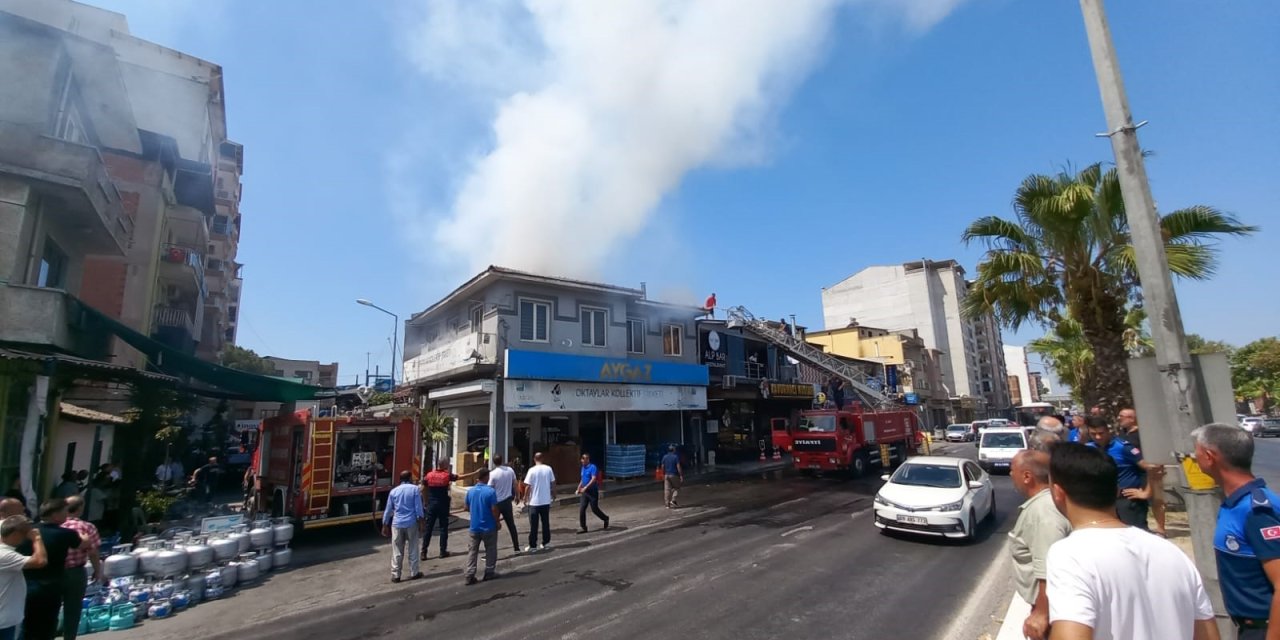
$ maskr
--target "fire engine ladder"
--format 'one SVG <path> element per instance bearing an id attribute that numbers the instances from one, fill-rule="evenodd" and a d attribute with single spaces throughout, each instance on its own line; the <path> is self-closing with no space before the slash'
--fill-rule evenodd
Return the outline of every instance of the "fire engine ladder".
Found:
<path id="1" fill-rule="evenodd" d="M 816 347 L 772 326 L 751 314 L 745 307 L 736 306 L 728 309 L 727 314 L 730 327 L 744 327 L 768 341 L 783 349 L 797 359 L 805 362 L 845 381 L 857 393 L 861 400 L 871 406 L 886 406 L 894 404 L 884 392 L 869 385 L 867 373 Z"/>

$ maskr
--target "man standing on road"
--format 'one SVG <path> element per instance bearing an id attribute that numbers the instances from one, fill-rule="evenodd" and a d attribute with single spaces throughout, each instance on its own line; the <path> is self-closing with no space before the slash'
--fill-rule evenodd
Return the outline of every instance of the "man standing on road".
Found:
<path id="1" fill-rule="evenodd" d="M 24 570 L 34 570 L 44 568 L 47 563 L 47 553 L 38 529 L 23 515 L 12 515 L 0 520 L 0 640 L 15 640 L 19 625 L 23 623 L 25 605 L 27 597 L 27 588 Z M 30 544 L 33 553 L 29 556 L 18 552 L 17 547 Z"/>
<path id="2" fill-rule="evenodd" d="M 1084 414 L 1073 414 L 1071 417 L 1071 426 L 1068 431 L 1068 436 L 1067 441 L 1072 442 L 1081 442 L 1087 436 L 1086 421 Z"/>
<path id="3" fill-rule="evenodd" d="M 26 640 L 52 640 L 56 634 L 58 613 L 61 607 L 66 563 L 68 551 L 81 548 L 86 542 L 75 532 L 61 527 L 68 517 L 66 501 L 62 499 L 52 499 L 40 507 L 41 520 L 39 536 L 46 550 L 47 564 L 39 568 L 29 568 L 24 571 L 27 585 L 27 594 L 22 637 Z M 34 541 L 29 541 L 18 548 L 18 552 L 28 556 L 34 554 Z"/>
<path id="4" fill-rule="evenodd" d="M 588 533 L 586 513 L 589 506 L 595 516 L 603 521 L 603 529 L 609 529 L 609 517 L 599 508 L 599 489 L 601 481 L 601 475 L 596 465 L 591 463 L 589 454 L 583 453 L 581 457 L 581 480 L 576 492 L 579 496 L 579 508 L 580 527 L 579 534 Z"/>
<path id="5" fill-rule="evenodd" d="M 684 480 L 682 465 L 674 445 L 669 445 L 668 451 L 661 460 L 664 482 L 664 500 L 667 509 L 677 508 L 677 497 Z"/>
<path id="6" fill-rule="evenodd" d="M 1164 487 L 1163 480 L 1165 473 L 1164 465 L 1154 464 L 1144 460 L 1139 463 L 1146 473 L 1148 498 L 1150 509 L 1156 524 L 1156 528 L 1154 532 L 1162 537 L 1166 537 L 1166 512 L 1164 498 Z M 1117 418 L 1121 437 L 1135 448 L 1142 449 L 1141 436 L 1135 410 L 1131 408 L 1125 408 L 1120 411 Z"/>
<path id="7" fill-rule="evenodd" d="M 1029 438 L 1029 449 L 1042 452 L 1047 454 L 1050 445 L 1066 440 L 1067 432 L 1062 423 L 1056 417 L 1046 416 L 1039 419 Z M 1047 465 L 1047 457 L 1042 461 Z"/>
<path id="8" fill-rule="evenodd" d="M 1008 638 L 1043 640 L 1048 639 L 1049 625 L 1049 605 L 1046 590 L 1046 560 L 1049 548 L 1071 532 L 1070 524 L 1054 505 L 1049 486 L 1048 456 L 1045 452 L 1021 451 L 1012 459 L 1011 478 L 1015 488 L 1026 500 L 1020 507 L 1017 521 L 1009 534 L 1014 570 L 1016 593 L 997 640 Z"/>
<path id="9" fill-rule="evenodd" d="M 406 470 L 400 473 L 400 485 L 390 492 L 383 514 L 383 536 L 392 537 L 392 560 L 391 571 L 393 583 L 400 583 L 402 574 L 403 558 L 407 546 L 409 556 L 410 580 L 421 578 L 418 536 L 423 524 L 424 513 L 421 498 L 413 482 L 412 472 Z"/>
<path id="10" fill-rule="evenodd" d="M 1091 442 L 1089 444 L 1110 456 L 1116 464 L 1118 483 L 1115 507 L 1119 518 L 1127 525 L 1136 527 L 1145 531 L 1148 527 L 1147 520 L 1148 504 L 1145 498 L 1147 491 L 1146 473 L 1142 466 L 1142 454 L 1140 448 L 1112 435 L 1111 429 L 1104 419 L 1097 417 L 1090 417 L 1087 422 Z"/>
<path id="11" fill-rule="evenodd" d="M 465 504 L 470 514 L 470 537 L 465 575 L 465 585 L 475 585 L 479 547 L 483 543 L 485 551 L 485 571 L 483 577 L 485 581 L 496 578 L 498 523 L 499 511 L 496 491 L 487 484 L 490 478 L 489 469 L 480 469 L 477 478 L 477 484 L 469 489 L 465 497 Z"/>
<path id="12" fill-rule="evenodd" d="M 1200 576 L 1191 560 L 1173 543 L 1123 523 L 1116 515 L 1117 466 L 1111 458 L 1097 449 L 1074 443 L 1055 444 L 1050 455 L 1051 496 L 1055 504 L 1072 525 L 1072 534 L 1052 545 L 1047 554 L 1046 580 L 1052 640 L 1219 640 L 1213 609 L 1205 591 Z"/>
<path id="13" fill-rule="evenodd" d="M 1237 627 L 1239 640 L 1262 640 L 1280 635 L 1280 603 L 1275 586 L 1280 580 L 1280 515 L 1276 510 L 1280 497 L 1267 487 L 1264 480 L 1253 475 L 1250 469 L 1254 453 L 1253 436 L 1237 426 L 1213 423 L 1193 431 L 1196 463 L 1221 486 L 1226 497 L 1220 508 L 1214 538 L 1214 548 L 1225 607 Z"/>
<path id="14" fill-rule="evenodd" d="M 197 498 L 206 503 L 212 502 L 215 483 L 215 476 L 219 472 L 218 465 L 218 461 L 216 457 L 210 457 L 207 463 L 196 470 L 191 477 L 190 484 L 195 488 Z"/>
<path id="15" fill-rule="evenodd" d="M 451 483 L 465 477 L 476 475 L 478 471 L 460 476 L 451 472 L 449 459 L 442 458 L 437 461 L 436 469 L 427 473 L 422 479 L 421 500 L 425 502 L 426 526 L 422 541 L 422 559 L 428 557 L 429 545 L 436 526 L 440 526 L 440 558 L 449 558 L 448 545 L 449 515 L 451 508 L 451 496 L 450 491 Z"/>
<path id="16" fill-rule="evenodd" d="M 91 523 L 81 519 L 84 509 L 84 499 L 76 495 L 67 500 L 68 517 L 61 527 L 74 532 L 86 542 L 78 549 L 69 550 L 66 557 L 63 590 L 62 595 L 64 627 L 63 639 L 68 640 L 76 639 L 87 587 L 84 569 L 86 561 L 90 562 L 93 568 L 93 582 L 97 584 L 103 581 L 104 577 L 100 551 L 101 540 L 97 528 Z"/>
<path id="17" fill-rule="evenodd" d="M 514 502 L 518 481 L 515 471 L 511 467 L 506 465 L 503 456 L 498 455 L 493 458 L 494 467 L 490 474 L 489 485 L 496 491 L 497 505 L 501 518 L 505 523 L 512 540 L 515 553 L 519 554 L 521 550 L 514 514 Z"/>
<path id="18" fill-rule="evenodd" d="M 526 474 L 524 482 L 530 522 L 529 545 L 525 550 L 527 554 L 536 550 L 545 550 L 551 541 L 550 516 L 550 506 L 554 498 L 554 488 L 555 478 L 553 470 L 542 462 L 542 452 L 537 452 L 534 456 L 534 465 Z M 541 544 L 538 544 L 539 524 L 542 530 Z"/>

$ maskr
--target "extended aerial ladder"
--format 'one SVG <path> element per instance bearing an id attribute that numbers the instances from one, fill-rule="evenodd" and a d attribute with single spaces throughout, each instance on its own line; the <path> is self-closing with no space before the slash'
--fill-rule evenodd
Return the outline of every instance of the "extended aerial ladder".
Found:
<path id="1" fill-rule="evenodd" d="M 727 308 L 728 326 L 746 328 L 771 343 L 783 349 L 793 357 L 845 381 L 864 403 L 870 406 L 879 407 L 893 406 L 895 403 L 884 393 L 883 388 L 874 387 L 866 372 L 828 353 L 773 326 L 769 323 L 756 317 L 743 306 Z"/>

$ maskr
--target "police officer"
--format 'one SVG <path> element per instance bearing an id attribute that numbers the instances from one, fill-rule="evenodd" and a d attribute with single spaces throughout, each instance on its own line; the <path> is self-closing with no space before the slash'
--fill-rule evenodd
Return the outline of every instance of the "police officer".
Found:
<path id="1" fill-rule="evenodd" d="M 1148 496 L 1146 473 L 1142 465 L 1142 454 L 1140 448 L 1114 435 L 1104 418 L 1092 416 L 1085 420 L 1091 441 L 1089 446 L 1094 446 L 1106 452 L 1116 463 L 1118 487 L 1116 509 L 1118 518 L 1127 525 L 1147 530 Z"/>
<path id="2" fill-rule="evenodd" d="M 451 556 L 447 550 L 449 515 L 451 508 L 450 486 L 453 481 L 476 475 L 479 470 L 462 476 L 451 473 L 448 458 L 441 458 L 437 463 L 436 469 L 427 473 L 421 481 L 420 492 L 425 505 L 425 529 L 422 540 L 422 559 L 427 558 L 431 539 L 436 526 L 440 526 L 440 559 Z"/>
<path id="3" fill-rule="evenodd" d="M 1217 423 L 1201 427 L 1192 433 L 1195 444 L 1195 458 L 1200 468 L 1221 486 L 1226 497 L 1220 508 L 1214 539 L 1215 554 L 1225 606 L 1237 627 L 1239 640 L 1265 640 L 1271 625 L 1280 625 L 1277 615 L 1280 609 L 1274 585 L 1280 580 L 1280 518 L 1275 510 L 1280 498 L 1267 487 L 1264 480 L 1253 476 L 1251 469 L 1254 446 L 1252 434 L 1236 426 Z"/>

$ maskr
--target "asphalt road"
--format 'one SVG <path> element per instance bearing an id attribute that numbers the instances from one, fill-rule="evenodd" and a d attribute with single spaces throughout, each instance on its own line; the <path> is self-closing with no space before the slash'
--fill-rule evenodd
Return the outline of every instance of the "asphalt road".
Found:
<path id="1" fill-rule="evenodd" d="M 1255 475 L 1264 478 L 1270 487 L 1274 490 L 1280 488 L 1280 438 L 1255 438 L 1255 451 L 1253 469 Z"/>
<path id="2" fill-rule="evenodd" d="M 578 536 L 558 529 L 551 552 L 499 561 L 499 579 L 464 587 L 459 570 L 376 595 L 350 597 L 335 589 L 332 606 L 291 616 L 287 606 L 276 608 L 272 620 L 229 633 L 237 638 L 313 639 L 404 638 L 430 633 L 467 638 L 732 638 L 739 640 L 791 637 L 856 638 L 936 638 L 951 630 L 972 585 L 991 563 L 1007 561 L 998 555 L 1020 502 L 1005 477 L 996 477 L 998 517 L 971 543 L 883 535 L 872 525 L 871 500 L 880 483 L 878 477 L 856 480 L 783 476 L 740 480 L 684 492 L 681 509 L 664 518 L 631 525 L 616 515 L 610 531 Z M 973 445 L 949 447 L 958 455 L 973 456 Z"/>

